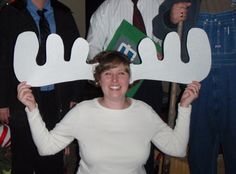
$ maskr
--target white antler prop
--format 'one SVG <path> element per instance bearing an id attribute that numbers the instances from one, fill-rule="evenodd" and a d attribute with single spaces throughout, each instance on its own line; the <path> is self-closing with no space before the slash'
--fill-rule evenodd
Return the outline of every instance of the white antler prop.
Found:
<path id="1" fill-rule="evenodd" d="M 87 79 L 93 79 L 92 72 L 92 66 L 86 63 L 89 47 L 87 41 L 82 38 L 78 38 L 74 43 L 72 49 L 70 61 L 64 61 L 64 48 L 62 40 L 58 35 L 54 34 L 49 35 L 46 46 L 47 52 L 47 59 L 45 64 L 41 66 L 37 65 L 36 61 L 36 57 L 38 52 L 39 45 L 37 37 L 34 32 L 24 32 L 19 35 L 16 42 L 14 56 L 14 70 L 17 77 L 19 81 L 27 81 L 27 83 L 33 86 L 41 86 L 68 81 Z"/>
<path id="2" fill-rule="evenodd" d="M 189 32 L 187 40 L 187 46 L 190 59 L 189 63 L 185 63 L 181 61 L 180 47 L 180 40 L 178 35 L 175 31 L 168 34 L 164 42 L 164 60 L 157 60 L 157 54 L 155 46 L 152 40 L 148 38 L 143 39 L 139 45 L 139 53 L 142 60 L 142 65 L 132 65 L 132 80 L 145 79 L 167 81 L 181 83 L 186 84 L 190 83 L 194 80 L 199 81 L 203 80 L 208 74 L 210 70 L 211 64 L 211 53 L 209 41 L 207 36 L 205 32 L 201 29 L 197 28 L 192 28 Z"/>
<path id="3" fill-rule="evenodd" d="M 64 47 L 62 39 L 58 35 L 54 34 L 49 35 L 46 45 L 47 53 L 47 59 L 45 64 L 41 66 L 37 65 L 36 61 L 39 45 L 36 34 L 32 32 L 24 32 L 19 35 L 16 42 L 14 56 L 14 71 L 19 81 L 25 81 L 32 86 L 41 86 L 63 82 L 69 81 L 86 79 L 93 80 L 92 65 L 86 63 L 87 55 L 88 57 L 89 47 L 87 41 L 82 38 L 78 38 L 74 43 L 72 48 L 70 61 L 64 61 Z M 194 80 L 201 81 L 207 76 L 210 70 L 211 62 L 211 55 L 209 42 L 206 33 L 200 29 L 192 29 L 189 33 L 187 41 L 187 46 L 190 57 L 189 63 L 182 63 L 180 56 L 180 42 L 177 33 L 170 33 L 165 40 L 164 45 L 164 60 L 160 61 L 157 58 L 157 52 L 154 44 L 150 39 L 146 38 L 142 40 L 139 46 L 139 52 L 142 59 L 142 64 L 138 65 L 131 65 L 132 71 L 132 80 L 148 79 L 184 83 L 189 83 Z"/>

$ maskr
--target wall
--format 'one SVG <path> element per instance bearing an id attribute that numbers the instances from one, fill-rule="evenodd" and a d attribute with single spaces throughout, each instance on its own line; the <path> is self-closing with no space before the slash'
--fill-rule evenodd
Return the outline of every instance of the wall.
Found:
<path id="1" fill-rule="evenodd" d="M 85 0 L 59 0 L 68 6 L 72 10 L 74 18 L 75 18 L 76 22 L 80 32 L 81 36 L 84 37 L 86 32 L 86 19 Z"/>

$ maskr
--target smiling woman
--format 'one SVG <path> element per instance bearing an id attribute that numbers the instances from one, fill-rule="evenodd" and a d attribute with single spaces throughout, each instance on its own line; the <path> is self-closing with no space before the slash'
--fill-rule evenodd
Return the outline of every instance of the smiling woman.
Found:
<path id="1" fill-rule="evenodd" d="M 79 144 L 81 158 L 79 168 L 76 174 L 112 174 L 125 174 L 129 173 L 136 174 L 146 174 L 144 167 L 149 155 L 150 151 L 151 142 L 163 152 L 173 156 L 185 156 L 188 142 L 189 132 L 189 127 L 191 108 L 190 104 L 197 98 L 200 87 L 199 82 L 194 82 L 188 85 L 185 90 L 180 101 L 178 117 L 174 130 L 167 125 L 155 112 L 150 106 L 143 102 L 125 96 L 129 85 L 130 75 L 130 63 L 126 56 L 121 53 L 114 51 L 109 51 L 98 54 L 95 58 L 97 64 L 95 68 L 94 75 L 96 80 L 102 88 L 103 95 L 102 97 L 84 101 L 78 104 L 74 107 L 68 113 L 56 126 L 53 130 L 48 131 L 42 119 L 35 100 L 29 86 L 23 81 L 18 87 L 18 98 L 26 107 L 26 111 L 33 138 L 38 150 L 41 155 L 47 155 L 56 153 L 65 147 L 76 138 Z"/>
<path id="2" fill-rule="evenodd" d="M 94 75 L 96 83 L 100 86 L 101 86 L 103 93 L 104 97 L 98 100 L 100 104 L 106 107 L 113 109 L 122 109 L 127 108 L 130 104 L 130 100 L 128 100 L 125 96 L 129 86 L 130 74 L 130 69 L 129 65 L 130 63 L 128 57 L 120 53 L 115 51 L 110 51 L 112 52 L 103 52 L 99 54 L 95 57 L 95 59 L 98 63 L 98 64 L 95 69 Z"/>

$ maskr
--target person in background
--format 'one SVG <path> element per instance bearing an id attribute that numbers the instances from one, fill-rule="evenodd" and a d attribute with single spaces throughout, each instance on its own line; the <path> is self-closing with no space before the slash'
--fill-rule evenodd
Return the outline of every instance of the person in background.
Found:
<path id="1" fill-rule="evenodd" d="M 224 159 L 225 173 L 230 174 L 236 173 L 236 153 L 235 149 L 236 145 L 236 119 L 235 115 L 236 109 L 236 94 L 235 90 L 236 84 L 236 8 L 236 0 L 190 0 L 183 2 L 180 0 L 166 0 L 160 8 L 160 14 L 154 18 L 153 22 L 154 32 L 157 38 L 163 39 L 168 32 L 176 30 L 176 23 L 171 23 L 167 16 L 171 16 L 170 10 L 176 7 L 176 3 L 183 6 L 183 10 L 187 11 L 187 15 L 183 25 L 182 50 L 182 58 L 187 61 L 190 59 L 185 45 L 188 31 L 193 27 L 198 27 L 204 29 L 209 38 L 212 54 L 212 65 L 210 73 L 206 79 L 202 81 L 201 93 L 198 100 L 193 103 L 193 109 L 191 118 L 190 131 L 189 152 L 188 156 L 191 174 L 217 174 L 217 159 L 219 152 L 223 153 Z M 185 5 L 191 3 L 190 7 Z M 181 11 L 178 16 L 182 16 Z"/>
<path id="2" fill-rule="evenodd" d="M 13 60 L 14 48 L 17 37 L 19 34 L 25 31 L 32 31 L 36 33 L 39 39 L 39 52 L 37 58 L 37 63 L 40 65 L 44 65 L 46 61 L 45 51 L 46 38 L 51 33 L 55 33 L 61 36 L 64 43 L 65 50 L 65 58 L 67 61 L 70 57 L 70 53 L 73 42 L 79 37 L 79 32 L 78 30 L 70 9 L 57 0 L 17 0 L 1 9 L 0 16 L 1 25 L 0 26 L 0 79 L 1 83 L 0 90 L 0 121 L 5 124 L 9 124 L 11 131 L 12 168 L 12 174 L 63 174 L 63 153 L 61 152 L 48 156 L 41 157 L 38 153 L 37 149 L 33 141 L 25 112 L 24 107 L 17 99 L 17 86 L 19 82 L 17 80 L 13 70 Z M 72 82 L 68 83 L 55 84 L 36 88 L 31 88 L 38 102 L 38 106 L 43 120 L 49 130 L 53 128 L 58 121 L 62 119 L 65 113 L 69 110 L 71 102 L 77 102 L 82 99 L 78 97 L 82 96 L 83 88 L 83 84 L 78 82 Z"/>
<path id="3" fill-rule="evenodd" d="M 88 61 L 91 61 L 95 55 L 102 51 L 106 50 L 107 47 L 116 31 L 121 23 L 124 19 L 135 26 L 143 32 L 149 37 L 158 42 L 153 35 L 153 31 L 152 22 L 153 18 L 157 15 L 159 11 L 159 7 L 163 1 L 161 0 L 105 0 L 98 8 L 93 14 L 90 20 L 90 24 L 87 37 L 87 41 L 89 42 L 90 48 L 89 54 Z M 145 80 L 141 82 L 136 85 L 142 84 L 137 88 L 138 90 L 132 97 L 143 101 L 152 106 L 152 107 L 160 116 L 162 113 L 162 98 L 163 93 L 162 86 L 162 82 L 160 81 Z M 147 172 L 149 174 L 154 174 L 154 149 L 152 149 L 151 154 L 146 166 Z M 138 9 L 141 14 L 144 26 L 140 26 L 141 20 L 134 17 L 134 12 Z M 178 8 L 173 10 L 173 14 L 178 14 Z M 140 24 L 134 24 L 138 22 Z"/>
<path id="4" fill-rule="evenodd" d="M 126 97 L 126 93 L 129 86 L 131 72 L 129 59 L 122 53 L 115 51 L 110 51 L 106 52 L 102 52 L 94 58 L 98 63 L 95 68 L 94 73 L 95 82 L 101 87 L 104 96 L 97 98 L 84 101 L 78 104 L 74 107 L 68 113 L 56 126 L 53 130 L 48 131 L 41 116 L 35 99 L 30 86 L 23 82 L 18 85 L 18 98 L 26 107 L 26 111 L 32 134 L 35 143 L 41 155 L 49 155 L 54 154 L 66 147 L 72 140 L 77 139 L 79 144 L 81 159 L 77 174 L 145 174 L 144 164 L 148 158 L 150 150 L 151 142 L 166 154 L 177 156 L 185 156 L 188 142 L 189 128 L 191 108 L 190 103 L 197 98 L 200 88 L 200 83 L 195 81 L 187 86 L 179 103 L 178 116 L 174 130 L 168 126 L 149 105 L 139 100 Z"/>

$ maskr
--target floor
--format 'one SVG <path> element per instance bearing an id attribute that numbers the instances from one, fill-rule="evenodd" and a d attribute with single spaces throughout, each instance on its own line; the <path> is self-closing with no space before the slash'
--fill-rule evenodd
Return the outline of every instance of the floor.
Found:
<path id="1" fill-rule="evenodd" d="M 190 174 L 188 163 L 186 158 L 171 158 L 170 163 L 169 174 Z M 225 174 L 224 167 L 223 155 L 221 153 L 218 157 L 218 165 L 217 174 Z M 162 172 L 162 168 L 159 168 L 160 169 L 156 170 L 156 173 L 154 174 L 163 174 L 166 172 Z M 159 162 L 158 161 L 159 166 L 162 166 L 163 158 L 161 158 Z"/>

